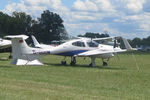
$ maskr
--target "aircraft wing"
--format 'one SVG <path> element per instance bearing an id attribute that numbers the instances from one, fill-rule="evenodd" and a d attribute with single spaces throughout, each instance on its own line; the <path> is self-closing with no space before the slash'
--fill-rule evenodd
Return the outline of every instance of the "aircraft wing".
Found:
<path id="1" fill-rule="evenodd" d="M 5 36 L 5 38 L 12 38 L 10 39 L 17 38 L 23 38 L 25 40 L 29 37 L 26 35 L 11 35 L 9 36 Z"/>
<path id="2" fill-rule="evenodd" d="M 3 49 L 11 47 L 11 44 L 7 44 L 9 45 L 0 46 L 0 50 Z"/>
<path id="3" fill-rule="evenodd" d="M 107 50 L 99 49 L 95 49 L 97 50 L 92 50 L 81 53 L 75 56 L 93 56 L 105 54 L 109 53 L 113 53 L 124 52 L 128 50 L 126 49 L 120 49 L 114 50 L 116 49 L 112 50 Z"/>
<path id="4" fill-rule="evenodd" d="M 97 49 L 96 50 L 92 50 L 81 53 L 75 56 L 92 56 L 99 55 L 103 54 L 112 53 L 112 51 L 108 51 L 110 50 L 106 51 Z"/>
<path id="5" fill-rule="evenodd" d="M 91 39 L 96 41 L 97 40 L 111 40 L 116 37 L 106 37 L 104 38 L 95 38 Z"/>
<path id="6" fill-rule="evenodd" d="M 91 39 L 95 41 L 100 40 L 111 40 L 115 38 L 119 38 L 120 36 L 116 37 L 111 37 L 99 38 L 93 38 Z M 92 38 L 82 37 L 76 37 L 79 39 L 83 39 L 81 38 L 86 39 L 90 39 Z"/>
<path id="7" fill-rule="evenodd" d="M 3 49 L 11 47 L 11 41 L 9 40 L 1 39 L 0 42 L 0 49 Z"/>

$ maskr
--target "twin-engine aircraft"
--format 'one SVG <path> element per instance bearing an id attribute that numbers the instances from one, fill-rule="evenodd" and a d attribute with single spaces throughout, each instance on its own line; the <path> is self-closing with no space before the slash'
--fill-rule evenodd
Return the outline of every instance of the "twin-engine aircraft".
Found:
<path id="1" fill-rule="evenodd" d="M 11 38 L 12 44 L 12 53 L 13 59 L 12 64 L 21 65 L 42 65 L 44 64 L 40 61 L 40 57 L 41 57 L 48 54 L 65 56 L 70 56 L 71 58 L 70 66 L 71 65 L 75 65 L 76 63 L 76 57 L 80 56 L 83 57 L 90 57 L 91 59 L 91 63 L 88 65 L 92 66 L 96 66 L 95 61 L 96 58 L 101 58 L 104 66 L 108 63 L 103 60 L 106 59 L 108 60 L 114 56 L 114 53 L 134 50 L 136 49 L 133 49 L 125 38 L 122 38 L 125 45 L 126 49 L 122 49 L 118 47 L 114 46 L 99 44 L 93 40 L 97 40 L 110 39 L 110 37 L 106 38 L 92 39 L 86 38 L 82 38 L 71 40 L 60 45 L 55 47 L 48 45 L 39 44 L 37 40 L 32 36 L 34 42 L 35 48 L 30 47 L 26 44 L 25 40 L 29 37 L 25 35 L 14 35 L 12 36 L 6 36 L 6 38 Z M 66 65 L 66 61 L 62 60 L 64 61 L 61 61 L 61 64 Z"/>

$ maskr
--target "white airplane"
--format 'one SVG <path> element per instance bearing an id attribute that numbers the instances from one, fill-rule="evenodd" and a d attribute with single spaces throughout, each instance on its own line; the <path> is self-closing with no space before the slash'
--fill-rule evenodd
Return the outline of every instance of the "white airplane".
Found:
<path id="1" fill-rule="evenodd" d="M 86 57 L 91 57 L 91 61 L 90 66 L 96 66 L 95 62 L 95 58 L 102 58 L 102 60 L 107 59 L 108 59 L 114 56 L 114 53 L 127 51 L 130 50 L 134 50 L 130 45 L 127 40 L 123 38 L 124 43 L 126 47 L 124 50 L 119 48 L 120 47 L 113 48 L 113 46 L 105 45 L 96 43 L 95 41 L 88 38 L 83 38 L 72 40 L 71 40 L 56 47 L 52 47 L 50 48 L 42 47 L 39 43 L 37 48 L 33 48 L 28 46 L 25 41 L 28 37 L 29 36 L 23 35 L 16 35 L 12 36 L 6 36 L 6 38 L 11 38 L 12 42 L 12 53 L 13 59 L 12 64 L 21 65 L 43 65 L 42 61 L 41 63 L 40 61 L 40 57 L 41 57 L 48 54 L 66 56 L 71 56 L 71 65 L 75 65 L 76 63 L 76 58 L 77 56 Z M 65 65 L 66 63 L 66 61 L 62 61 L 61 63 Z M 103 65 L 107 65 L 107 63 L 103 61 Z"/>
<path id="2" fill-rule="evenodd" d="M 50 45 L 42 44 L 39 43 L 36 38 L 32 35 L 31 36 L 31 37 L 33 41 L 34 47 L 39 48 L 48 49 L 50 49 L 55 46 Z"/>
<path id="3" fill-rule="evenodd" d="M 0 50 L 3 49 L 11 47 L 11 41 L 9 40 L 7 40 L 0 38 Z"/>

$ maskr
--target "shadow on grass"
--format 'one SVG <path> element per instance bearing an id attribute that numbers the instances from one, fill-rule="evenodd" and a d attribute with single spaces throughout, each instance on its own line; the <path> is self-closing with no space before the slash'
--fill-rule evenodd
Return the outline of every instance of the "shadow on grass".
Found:
<path id="1" fill-rule="evenodd" d="M 0 68 L 12 68 L 12 66 L 4 66 L 0 65 Z"/>
<path id="2" fill-rule="evenodd" d="M 0 61 L 9 61 L 9 59 L 7 58 L 0 58 Z"/>
<path id="3" fill-rule="evenodd" d="M 50 63 L 46 63 L 44 64 L 49 65 L 53 67 L 68 67 L 81 68 L 91 68 L 104 69 L 117 70 L 126 70 L 126 68 L 115 66 L 98 66 L 92 67 L 87 65 L 83 65 L 77 64 L 73 66 L 68 64 L 66 65 L 58 64 Z"/>

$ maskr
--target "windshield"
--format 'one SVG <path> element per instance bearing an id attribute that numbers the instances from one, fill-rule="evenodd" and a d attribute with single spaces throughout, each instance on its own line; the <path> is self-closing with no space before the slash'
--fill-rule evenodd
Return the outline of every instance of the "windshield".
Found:
<path id="1" fill-rule="evenodd" d="M 85 46 L 84 42 L 78 41 L 73 43 L 72 44 L 72 45 L 80 47 L 85 47 Z"/>
<path id="2" fill-rule="evenodd" d="M 91 47 L 98 47 L 99 44 L 98 43 L 94 41 L 89 41 L 91 42 L 87 42 L 88 46 Z"/>

